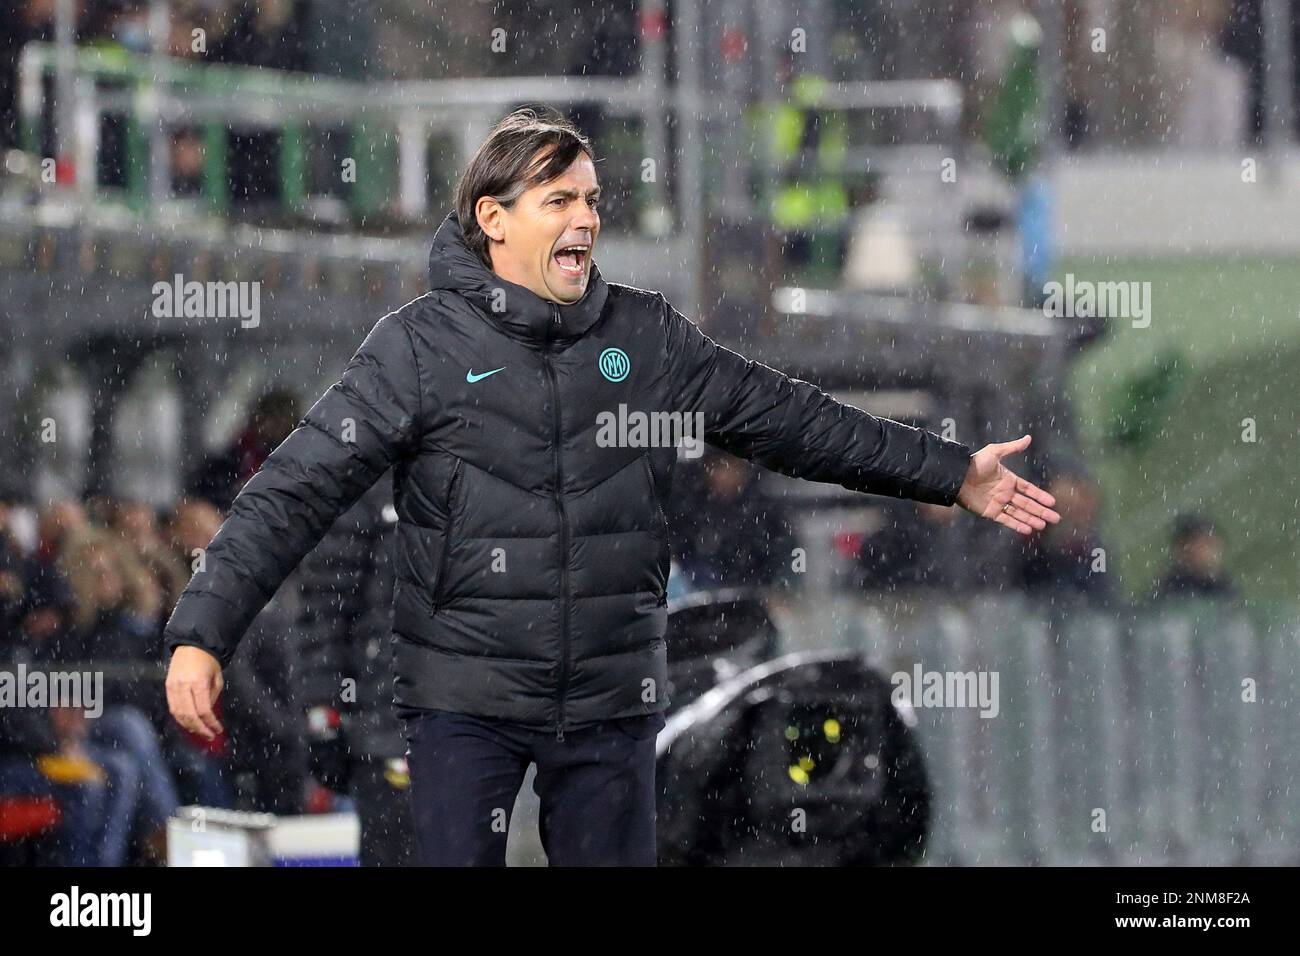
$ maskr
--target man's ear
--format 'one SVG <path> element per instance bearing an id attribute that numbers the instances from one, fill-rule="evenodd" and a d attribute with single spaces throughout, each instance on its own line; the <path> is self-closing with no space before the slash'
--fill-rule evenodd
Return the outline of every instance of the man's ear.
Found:
<path id="1" fill-rule="evenodd" d="M 496 200 L 490 197 L 485 196 L 478 199 L 475 208 L 475 214 L 480 227 L 489 238 L 498 242 L 504 241 L 504 210 Z"/>

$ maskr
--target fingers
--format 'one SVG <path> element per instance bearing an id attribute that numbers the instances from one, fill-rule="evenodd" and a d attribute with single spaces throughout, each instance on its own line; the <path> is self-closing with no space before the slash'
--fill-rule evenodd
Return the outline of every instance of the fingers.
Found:
<path id="1" fill-rule="evenodd" d="M 1040 518 L 1011 502 L 1000 514 L 1013 520 L 1023 526 L 1027 526 L 1031 531 L 1036 530 L 1040 531 L 1046 529 L 1046 522 Z"/>
<path id="2" fill-rule="evenodd" d="M 183 709 L 181 704 L 178 685 L 176 685 L 170 675 L 165 682 L 165 690 L 169 712 L 177 722 L 184 726 L 185 725 L 181 718 L 181 714 Z"/>
<path id="3" fill-rule="evenodd" d="M 1056 499 L 1050 493 L 1028 481 L 1016 475 L 1016 490 L 1025 495 L 1033 498 L 1044 505 L 1050 507 L 1055 505 Z"/>
<path id="4" fill-rule="evenodd" d="M 175 686 L 169 681 L 167 685 L 167 691 L 169 710 L 173 717 L 182 728 L 211 741 L 212 735 L 204 726 L 202 722 L 198 717 L 192 689 L 189 685 Z"/>
<path id="5" fill-rule="evenodd" d="M 1000 458 L 1017 453 L 1022 451 L 1030 445 L 1032 438 L 1028 434 L 1018 439 L 1012 441 L 1000 443 L 993 443 L 989 447 L 993 449 Z"/>
<path id="6" fill-rule="evenodd" d="M 166 688 L 169 710 L 175 720 L 186 730 L 210 741 L 223 730 L 211 708 L 212 688 L 183 679 L 168 678 Z"/>
<path id="7" fill-rule="evenodd" d="M 1038 518 L 1057 524 L 1060 520 L 1059 513 L 1039 503 L 1022 493 L 1015 493 L 1011 500 L 1012 506 Z"/>
<path id="8" fill-rule="evenodd" d="M 1011 510 L 1001 512 L 993 519 L 998 523 L 1004 525 L 1022 535 L 1029 535 L 1033 533 L 1035 529 L 1028 524 L 1016 517 L 1017 514 L 1024 514 L 1013 507 Z"/>
<path id="9" fill-rule="evenodd" d="M 210 733 L 213 738 L 222 732 L 222 727 L 212 710 L 213 695 L 210 688 L 206 688 L 202 693 L 196 687 L 194 697 L 198 718 Z"/>

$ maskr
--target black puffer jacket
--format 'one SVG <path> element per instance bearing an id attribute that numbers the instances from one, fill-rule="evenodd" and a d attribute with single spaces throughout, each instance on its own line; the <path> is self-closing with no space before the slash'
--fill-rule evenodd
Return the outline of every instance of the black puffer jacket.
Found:
<path id="1" fill-rule="evenodd" d="M 593 261 L 585 297 L 571 305 L 556 304 L 494 274 L 467 248 L 454 212 L 439 227 L 431 254 L 431 292 L 379 320 L 342 374 L 243 488 L 166 626 L 167 646 L 193 643 L 227 663 L 251 618 L 337 518 L 391 466 L 398 517 L 393 627 L 396 703 L 465 713 L 564 730 L 588 722 L 653 713 L 666 709 L 665 594 L 670 552 L 664 510 L 677 453 L 672 447 L 631 447 L 597 441 L 600 412 L 702 412 L 708 442 L 776 471 L 872 493 L 952 505 L 966 473 L 971 448 L 835 401 L 819 389 L 720 347 L 657 293 L 604 281 Z"/>

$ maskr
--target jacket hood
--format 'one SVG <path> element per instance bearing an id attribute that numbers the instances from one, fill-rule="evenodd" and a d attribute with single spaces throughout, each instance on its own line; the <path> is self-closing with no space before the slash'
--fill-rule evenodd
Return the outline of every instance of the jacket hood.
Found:
<path id="1" fill-rule="evenodd" d="M 457 213 L 453 210 L 445 218 L 435 234 L 429 258 L 430 289 L 458 292 L 481 310 L 487 319 L 508 333 L 539 340 L 570 338 L 582 335 L 599 319 L 608 296 L 608 288 L 593 258 L 586 291 L 581 299 L 571 304 L 558 303 L 542 298 L 528 288 L 506 280 L 486 267 L 466 244 Z"/>

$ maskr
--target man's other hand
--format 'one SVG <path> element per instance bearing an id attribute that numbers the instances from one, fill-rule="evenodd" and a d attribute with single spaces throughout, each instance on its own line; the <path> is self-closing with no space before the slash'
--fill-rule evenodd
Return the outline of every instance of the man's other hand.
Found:
<path id="1" fill-rule="evenodd" d="M 210 741 L 223 730 L 212 709 L 223 687 L 223 680 L 220 663 L 214 656 L 199 648 L 191 646 L 180 646 L 173 652 L 166 681 L 166 691 L 170 713 L 183 728 Z"/>
<path id="2" fill-rule="evenodd" d="M 1005 525 L 1018 533 L 1026 536 L 1046 528 L 1047 523 L 1059 523 L 1060 515 L 1050 507 L 1057 503 L 1051 494 L 1016 475 L 1002 464 L 1002 458 L 1024 451 L 1031 443 L 1031 435 L 1026 435 L 1014 441 L 987 445 L 973 455 L 967 475 L 958 495 L 958 504 L 975 515 Z"/>

